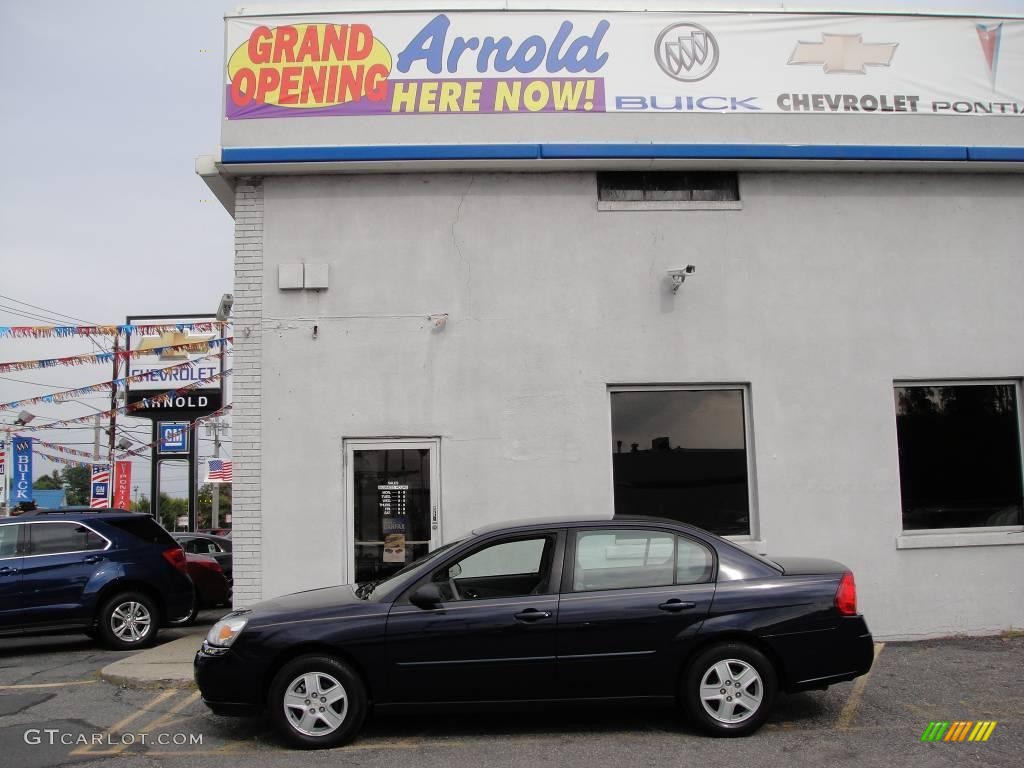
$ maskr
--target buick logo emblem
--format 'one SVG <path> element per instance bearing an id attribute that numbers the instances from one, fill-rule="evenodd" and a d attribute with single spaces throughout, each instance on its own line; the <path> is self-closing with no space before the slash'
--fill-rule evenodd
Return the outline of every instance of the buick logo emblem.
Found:
<path id="1" fill-rule="evenodd" d="M 719 47 L 716 39 L 707 29 L 698 24 L 686 22 L 672 25 L 663 30 L 658 37 L 655 46 L 655 57 L 661 69 L 668 75 L 677 80 L 687 82 L 696 82 L 709 76 L 716 69 L 719 59 Z"/>

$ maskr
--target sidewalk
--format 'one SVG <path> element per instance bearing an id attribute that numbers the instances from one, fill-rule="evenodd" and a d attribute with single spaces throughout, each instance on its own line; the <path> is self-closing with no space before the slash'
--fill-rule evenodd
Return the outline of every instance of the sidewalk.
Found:
<path id="1" fill-rule="evenodd" d="M 197 631 L 109 664 L 100 670 L 100 678 L 121 687 L 140 688 L 195 688 L 193 676 L 193 659 L 208 629 L 200 626 Z"/>

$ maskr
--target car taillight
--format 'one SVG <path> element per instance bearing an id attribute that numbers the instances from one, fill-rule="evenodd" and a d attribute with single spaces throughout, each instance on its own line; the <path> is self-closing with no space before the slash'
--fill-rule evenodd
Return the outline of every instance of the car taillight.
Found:
<path id="1" fill-rule="evenodd" d="M 223 570 L 221 566 L 216 560 L 212 558 L 208 560 L 207 559 L 199 560 L 198 559 L 191 561 L 196 565 L 207 568 L 217 573 L 223 573 Z"/>
<path id="2" fill-rule="evenodd" d="M 182 573 L 187 575 L 187 563 L 184 551 L 181 547 L 172 547 L 163 551 L 162 555 L 168 562 Z"/>
<path id="3" fill-rule="evenodd" d="M 857 609 L 856 587 L 852 572 L 846 571 L 843 575 L 836 593 L 834 603 L 836 608 L 840 614 L 849 616 L 856 615 Z"/>

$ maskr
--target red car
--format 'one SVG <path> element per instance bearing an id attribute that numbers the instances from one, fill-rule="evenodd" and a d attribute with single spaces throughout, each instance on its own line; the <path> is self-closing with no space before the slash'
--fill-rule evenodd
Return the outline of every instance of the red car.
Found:
<path id="1" fill-rule="evenodd" d="M 223 570 L 219 563 L 211 556 L 185 552 L 188 573 L 195 587 L 195 597 L 192 610 L 188 617 L 174 624 L 178 626 L 187 626 L 194 623 L 199 611 L 205 608 L 215 607 L 225 605 L 230 606 L 231 598 L 231 590 Z"/>

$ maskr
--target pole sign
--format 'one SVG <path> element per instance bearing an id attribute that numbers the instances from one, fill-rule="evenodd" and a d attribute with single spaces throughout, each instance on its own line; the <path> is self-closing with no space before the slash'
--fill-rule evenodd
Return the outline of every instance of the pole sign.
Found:
<path id="1" fill-rule="evenodd" d="M 130 334 L 127 343 L 129 349 L 142 354 L 129 361 L 128 376 L 142 378 L 127 385 L 126 402 L 131 408 L 130 415 L 152 418 L 186 416 L 193 419 L 219 410 L 223 404 L 223 384 L 221 378 L 207 384 L 200 384 L 223 372 L 221 346 L 210 347 L 209 343 L 221 339 L 221 331 L 196 333 L 188 325 L 194 323 L 209 323 L 215 320 L 214 315 L 190 315 L 186 316 L 132 316 L 127 318 L 128 324 L 177 326 L 177 329 L 157 334 Z M 195 386 L 200 386 L 162 400 L 156 397 L 170 391 Z M 182 350 L 182 345 L 194 345 Z"/>
<path id="2" fill-rule="evenodd" d="M 110 466 L 107 464 L 92 464 L 90 488 L 90 508 L 109 508 L 110 477 Z"/>
<path id="3" fill-rule="evenodd" d="M 33 446 L 32 439 L 15 437 L 13 441 L 13 459 L 12 486 L 10 506 L 15 506 L 23 502 L 33 502 L 32 476 Z"/>
<path id="4" fill-rule="evenodd" d="M 132 461 L 128 460 L 118 460 L 115 464 L 113 507 L 118 509 L 131 510 L 131 495 L 130 491 L 131 487 Z"/>

